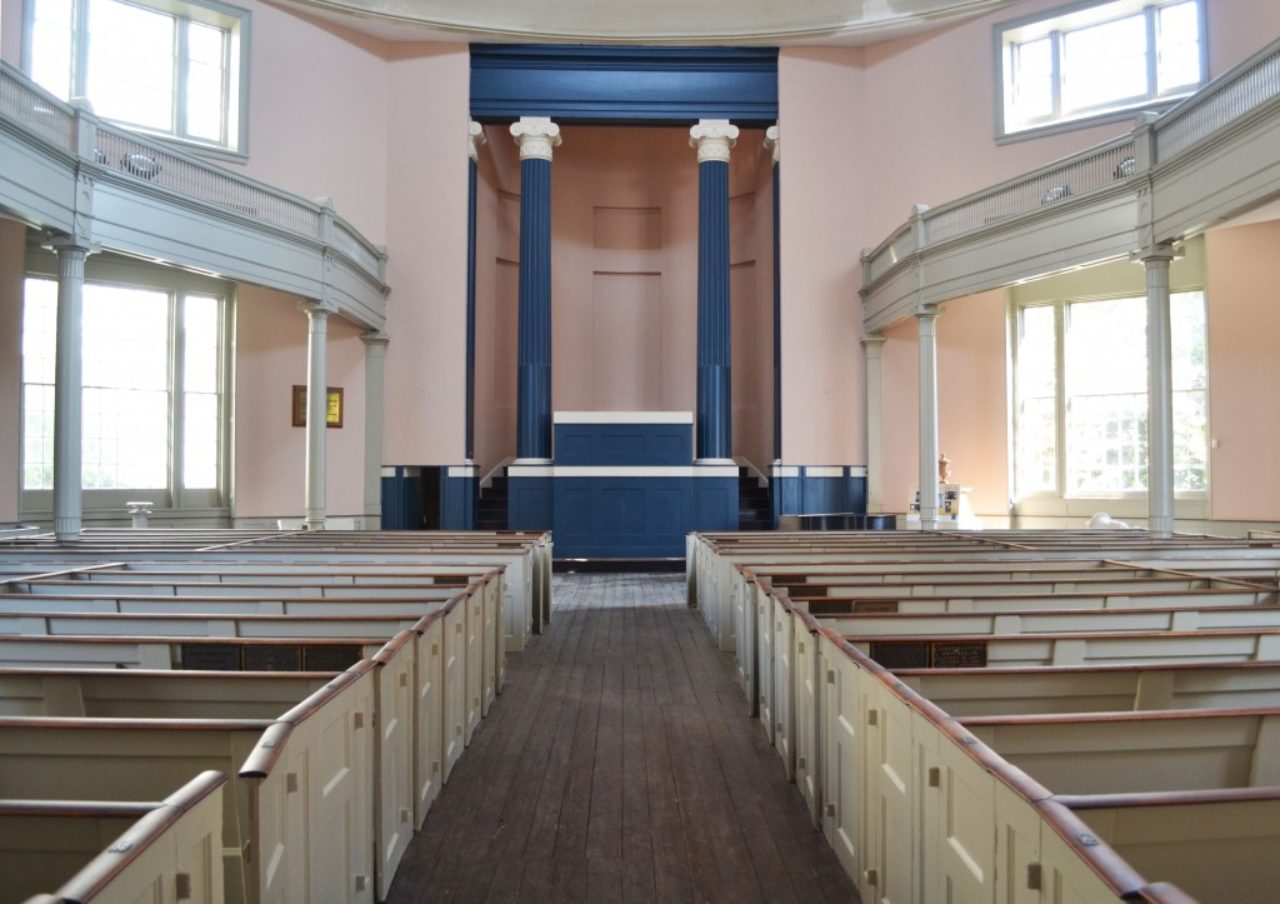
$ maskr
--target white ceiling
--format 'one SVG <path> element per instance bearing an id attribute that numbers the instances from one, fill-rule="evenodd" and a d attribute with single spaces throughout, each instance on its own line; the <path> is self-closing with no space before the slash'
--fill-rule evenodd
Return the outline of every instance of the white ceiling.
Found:
<path id="1" fill-rule="evenodd" d="M 1009 5 L 1017 0 L 273 0 L 282 7 L 298 9 L 368 34 L 392 41 L 444 40 L 621 44 L 864 44 L 934 27 Z"/>

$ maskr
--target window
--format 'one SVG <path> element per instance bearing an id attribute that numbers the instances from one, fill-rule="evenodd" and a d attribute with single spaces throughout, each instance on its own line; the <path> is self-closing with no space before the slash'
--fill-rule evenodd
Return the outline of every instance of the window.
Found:
<path id="1" fill-rule="evenodd" d="M 82 398 L 82 480 L 86 507 L 119 511 L 124 501 L 146 498 L 162 509 L 207 509 L 225 506 L 226 418 L 228 292 L 223 284 L 181 273 L 148 282 L 153 270 L 117 262 L 105 264 L 106 278 L 86 278 L 83 297 Z M 53 419 L 57 302 L 57 280 L 31 272 L 24 285 L 22 346 L 23 350 L 22 485 L 25 511 L 39 512 L 49 509 L 53 482 Z"/>
<path id="2" fill-rule="evenodd" d="M 1068 8 L 1050 16 L 1005 23 L 995 28 L 1002 98 L 999 108 L 998 138 L 1065 123 L 1075 123 L 1179 98 L 1196 90 L 1206 79 L 1202 0 L 1117 0 Z"/>
<path id="3" fill-rule="evenodd" d="M 61 98 L 88 97 L 98 115 L 131 128 L 172 137 L 207 148 L 243 152 L 246 115 L 248 13 L 208 0 L 139 0 L 28 0 L 27 67 L 33 80 Z"/>
<path id="4" fill-rule="evenodd" d="M 1088 499 L 1145 496 L 1147 489 L 1147 412 L 1146 297 L 1124 297 L 1084 301 L 1064 301 L 1015 307 L 1013 312 L 1014 398 L 1014 485 L 1018 501 L 1038 497 Z M 1204 292 L 1190 291 L 1171 295 L 1171 323 L 1173 358 L 1175 490 L 1181 494 L 1203 493 L 1208 488 L 1206 330 Z"/>

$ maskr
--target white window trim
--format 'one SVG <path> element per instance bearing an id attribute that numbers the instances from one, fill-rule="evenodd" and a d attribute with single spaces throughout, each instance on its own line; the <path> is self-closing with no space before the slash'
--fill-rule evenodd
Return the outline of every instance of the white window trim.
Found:
<path id="1" fill-rule="evenodd" d="M 213 0 L 127 0 L 136 5 L 181 16 L 192 7 L 206 10 L 215 17 L 235 22 L 238 61 L 232 61 L 237 71 L 237 88 L 235 92 L 237 110 L 235 118 L 237 141 L 234 147 L 180 136 L 173 133 L 156 131 L 119 121 L 103 119 L 113 125 L 173 145 L 182 150 L 233 162 L 247 163 L 249 151 L 249 88 L 251 45 L 251 11 Z M 29 77 L 32 72 L 34 4 L 31 0 L 24 2 L 22 37 L 22 69 Z M 73 65 L 83 69 L 86 65 L 87 45 L 78 32 L 72 38 Z M 82 9 L 84 0 L 72 0 Z M 231 88 L 227 86 L 228 101 L 232 98 Z M 180 66 L 179 74 L 185 79 L 185 70 Z M 180 83 L 174 90 L 180 93 Z"/>
<path id="2" fill-rule="evenodd" d="M 223 300 L 220 328 L 219 381 L 219 414 L 220 426 L 218 482 L 217 488 L 187 490 L 181 486 L 182 453 L 181 400 L 175 390 L 174 375 L 181 373 L 182 351 L 173 334 L 177 327 L 177 317 L 170 318 L 171 381 L 169 385 L 167 487 L 154 489 L 84 489 L 81 496 L 86 521 L 107 521 L 124 519 L 125 504 L 133 500 L 154 502 L 153 516 L 165 520 L 193 520 L 205 524 L 229 523 L 233 506 L 233 447 L 234 326 L 235 284 L 172 268 L 166 268 L 111 255 L 91 255 L 85 262 L 85 281 L 164 291 L 176 296 L 185 293 L 215 296 Z M 18 476 L 20 518 L 25 521 L 52 521 L 53 490 L 24 490 L 25 442 L 20 442 Z M 57 257 L 46 249 L 28 248 L 24 277 L 58 279 Z M 20 401 L 18 428 L 21 438 L 25 422 L 25 401 Z"/>
<path id="3" fill-rule="evenodd" d="M 1066 359 L 1065 313 L 1068 304 L 1141 297 L 1130 293 L 1121 292 L 1096 295 L 1079 295 L 1028 302 L 1018 302 L 1011 298 L 1007 301 L 1007 334 L 1009 338 L 1008 409 L 1009 436 L 1008 483 L 1011 490 L 1011 514 L 1015 517 L 1069 517 L 1088 518 L 1100 511 L 1122 518 L 1144 518 L 1148 516 L 1149 492 L 1103 493 L 1077 496 L 1067 494 L 1066 428 Z M 1020 496 L 1017 485 L 1017 358 L 1019 346 L 1019 312 L 1032 307 L 1052 307 L 1055 312 L 1055 396 L 1056 490 L 1035 492 Z M 1175 491 L 1175 518 L 1207 520 L 1210 516 L 1213 481 L 1211 448 L 1206 448 L 1206 490 Z M 1211 445 L 1212 429 L 1212 410 L 1209 404 L 1211 376 L 1206 368 L 1206 442 Z M 1203 287 L 1179 286 L 1172 289 L 1173 293 L 1205 291 Z M 1206 334 L 1208 329 L 1206 295 Z"/>
<path id="4" fill-rule="evenodd" d="M 1201 82 L 1182 92 L 1163 96 L 1138 98 L 1130 102 L 1119 101 L 1120 106 L 1108 105 L 1098 112 L 1053 119 L 1014 131 L 1008 131 L 1005 122 L 1006 89 L 1005 68 L 1005 35 L 1010 31 L 1068 16 L 1073 13 L 1108 4 L 1117 0 L 1084 0 L 1072 4 L 995 24 L 993 28 L 994 135 L 997 146 L 1118 122 L 1129 121 L 1140 111 L 1163 112 L 1198 91 L 1209 79 L 1207 20 L 1204 0 L 1196 0 L 1199 20 Z M 1135 0 L 1134 11 L 1147 10 L 1149 35 L 1154 19 L 1153 10 L 1161 6 L 1170 5 L 1179 0 Z M 1056 51 L 1053 59 L 1055 83 L 1059 81 L 1059 64 Z M 1148 56 L 1148 68 L 1155 67 L 1154 57 Z"/>

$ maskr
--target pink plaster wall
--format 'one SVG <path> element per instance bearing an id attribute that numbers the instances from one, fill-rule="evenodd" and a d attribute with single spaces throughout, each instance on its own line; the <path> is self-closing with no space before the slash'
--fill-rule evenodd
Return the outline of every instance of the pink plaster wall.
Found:
<path id="1" fill-rule="evenodd" d="M 940 382 L 939 389 L 939 426 L 940 450 L 953 461 L 954 481 L 974 488 L 970 498 L 975 513 L 1003 516 L 1008 514 L 1008 426 L 1006 392 L 1006 299 L 1003 289 L 958 299 L 948 304 L 938 321 Z"/>
<path id="2" fill-rule="evenodd" d="M 816 465 L 865 463 L 865 406 L 860 348 L 862 310 L 858 300 L 860 251 L 864 244 L 867 184 L 881 177 L 868 169 L 862 50 L 857 48 L 783 48 L 778 59 L 781 156 L 781 193 L 782 375 L 783 459 L 786 463 Z"/>
<path id="3" fill-rule="evenodd" d="M 1005 320 L 1005 292 L 999 290 L 961 298 L 947 304 L 937 321 L 939 425 L 940 450 L 953 461 L 954 481 L 973 488 L 970 500 L 975 514 L 1002 517 L 1008 514 L 1008 479 Z M 884 503 L 887 511 L 904 511 L 913 488 L 918 484 L 919 438 L 918 405 L 918 344 L 915 320 L 908 320 L 887 331 L 882 351 L 882 459 L 884 463 Z"/>
<path id="4" fill-rule="evenodd" d="M 1219 448 L 1210 450 L 1211 516 L 1216 519 L 1273 520 L 1280 517 L 1280 469 L 1275 468 L 1276 452 L 1280 447 L 1280 410 L 1274 402 L 1275 387 L 1280 386 L 1280 360 L 1276 352 L 1280 323 L 1280 220 L 1211 232 L 1206 235 L 1210 418 L 1210 436 L 1219 442 Z"/>
<path id="5" fill-rule="evenodd" d="M 476 307 L 476 344 L 475 459 L 483 476 L 505 458 L 515 453 L 515 332 L 513 326 L 516 308 L 516 283 L 514 277 L 519 262 L 503 255 L 514 254 L 512 235 L 518 230 L 518 201 L 505 186 L 512 178 L 518 183 L 518 163 L 501 142 L 504 137 L 496 126 L 485 130 L 490 144 L 480 150 L 477 167 Z M 513 208 L 517 211 L 516 225 L 510 224 Z M 513 166 L 515 170 L 514 177 L 506 170 Z"/>
<path id="6" fill-rule="evenodd" d="M 557 410 L 693 410 L 695 403 L 696 343 L 697 163 L 685 128 L 564 127 L 564 143 L 556 152 L 552 179 L 553 407 Z"/>
<path id="7" fill-rule="evenodd" d="M 1122 122 L 997 146 L 994 141 L 995 117 L 992 29 L 996 23 L 1062 7 L 1062 0 L 1032 0 L 1000 8 L 988 15 L 919 35 L 869 46 L 865 49 L 866 155 L 875 168 L 875 178 L 868 181 L 865 242 L 872 247 L 906 220 L 912 203 L 940 204 L 1129 131 L 1132 123 Z M 1210 73 L 1217 76 L 1280 34 L 1280 5 L 1272 0 L 1233 0 L 1229 3 L 1207 1 Z"/>
<path id="8" fill-rule="evenodd" d="M 885 341 L 882 347 L 882 393 L 881 397 L 882 417 L 881 459 L 883 463 L 882 491 L 884 508 L 889 512 L 905 512 L 910 501 L 910 491 L 918 484 L 919 438 L 918 407 L 918 349 L 916 323 L 912 318 L 884 331 Z"/>
<path id="9" fill-rule="evenodd" d="M 0 59 L 16 66 L 21 66 L 21 52 L 23 17 L 23 3 L 19 0 L 5 0 L 0 6 Z"/>
<path id="10" fill-rule="evenodd" d="M 20 477 L 21 360 L 22 302 L 26 228 L 16 221 L 0 219 L 0 522 L 18 521 Z"/>
<path id="11" fill-rule="evenodd" d="M 379 189 L 387 194 L 388 283 L 394 288 L 388 302 L 387 330 L 391 337 L 386 358 L 384 456 L 385 464 L 420 465 L 461 463 L 465 455 L 465 397 L 462 389 L 465 373 L 468 158 L 466 137 L 469 118 L 469 55 L 465 45 L 426 44 L 401 48 L 389 67 L 389 108 L 397 112 L 390 117 L 383 183 Z M 379 157 L 365 163 L 376 171 Z"/>
<path id="12" fill-rule="evenodd" d="M 298 297 L 242 284 L 237 290 L 236 325 L 234 517 L 242 518 L 300 517 L 304 511 L 305 428 L 292 426 L 291 409 L 292 385 L 305 385 L 307 376 L 307 316 L 297 307 Z M 364 394 L 364 348 L 359 328 L 333 315 L 328 320 L 327 365 L 329 386 L 344 388 L 344 426 L 326 430 L 326 509 L 330 516 L 353 516 L 363 513 Z"/>

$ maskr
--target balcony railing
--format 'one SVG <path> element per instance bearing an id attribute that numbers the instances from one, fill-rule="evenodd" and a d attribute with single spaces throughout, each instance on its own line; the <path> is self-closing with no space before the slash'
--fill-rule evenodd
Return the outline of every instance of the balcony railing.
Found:
<path id="1" fill-rule="evenodd" d="M 1015 226 L 1021 218 L 1042 217 L 1051 206 L 1100 197 L 1127 184 L 1134 190 L 1135 176 L 1155 170 L 1208 143 L 1216 135 L 1280 100 L 1280 43 L 1279 39 L 1161 116 L 1140 125 L 1129 134 L 1002 183 L 931 209 L 919 205 L 911 220 L 893 232 L 878 247 L 863 254 L 863 297 L 868 298 L 883 280 L 911 258 L 923 255 L 931 248 L 982 234 L 985 230 Z"/>
<path id="2" fill-rule="evenodd" d="M 37 143 L 75 160 L 83 169 L 174 195 L 187 203 L 195 202 L 217 217 L 230 217 L 258 228 L 267 228 L 322 245 L 345 256 L 366 276 L 380 284 L 385 276 L 385 253 L 329 208 L 228 170 L 164 142 L 109 123 L 84 110 L 56 99 L 12 66 L 0 62 L 0 118 L 18 128 Z"/>

